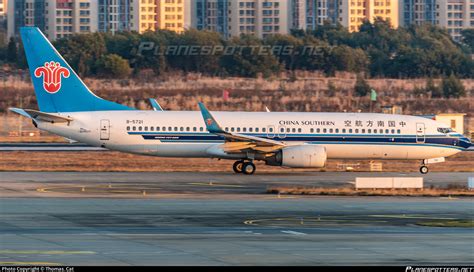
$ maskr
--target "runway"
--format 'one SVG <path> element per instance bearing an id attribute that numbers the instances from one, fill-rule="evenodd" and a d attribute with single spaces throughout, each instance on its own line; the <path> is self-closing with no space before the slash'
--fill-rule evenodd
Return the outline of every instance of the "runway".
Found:
<path id="1" fill-rule="evenodd" d="M 354 197 L 277 196 L 265 194 L 266 186 L 284 184 L 316 186 L 343 185 L 359 173 L 308 173 L 281 175 L 257 175 L 252 177 L 218 173 L 27 173 L 1 172 L 0 180 L 0 264 L 125 265 L 347 265 L 351 264 L 372 265 L 384 264 L 389 265 L 474 265 L 474 232 L 473 228 L 447 227 L 427 227 L 424 223 L 474 219 L 474 203 L 472 198 Z M 466 182 L 470 173 L 433 173 L 428 180 L 433 183 Z M 143 194 L 142 188 L 156 189 Z M 403 175 L 395 173 L 384 173 L 383 175 Z M 382 175 L 365 173 L 362 175 Z"/>

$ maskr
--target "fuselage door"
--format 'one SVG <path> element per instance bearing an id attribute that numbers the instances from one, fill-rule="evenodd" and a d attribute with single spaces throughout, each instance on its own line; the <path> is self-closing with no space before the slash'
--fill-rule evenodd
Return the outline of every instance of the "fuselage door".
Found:
<path id="1" fill-rule="evenodd" d="M 416 142 L 419 143 L 425 143 L 425 124 L 423 123 L 417 123 L 416 126 Z"/>
<path id="2" fill-rule="evenodd" d="M 110 121 L 106 119 L 104 119 L 100 121 L 100 140 L 110 140 Z"/>

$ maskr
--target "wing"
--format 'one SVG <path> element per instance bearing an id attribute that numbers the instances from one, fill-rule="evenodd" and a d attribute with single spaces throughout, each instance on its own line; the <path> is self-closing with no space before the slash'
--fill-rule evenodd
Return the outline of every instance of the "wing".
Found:
<path id="1" fill-rule="evenodd" d="M 199 105 L 207 130 L 211 133 L 222 136 L 225 140 L 225 144 L 220 147 L 227 153 L 239 153 L 251 151 L 255 151 L 261 153 L 270 153 L 280 149 L 286 146 L 283 142 L 259 137 L 235 133 L 228 132 L 222 129 L 215 119 L 206 107 L 200 102 Z"/>

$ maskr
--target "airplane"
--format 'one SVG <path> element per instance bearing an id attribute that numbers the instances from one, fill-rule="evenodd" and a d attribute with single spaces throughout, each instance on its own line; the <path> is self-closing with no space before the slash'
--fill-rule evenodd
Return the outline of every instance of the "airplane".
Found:
<path id="1" fill-rule="evenodd" d="M 203 103 L 198 103 L 199 111 L 142 111 L 100 98 L 90 91 L 84 83 L 37 27 L 23 27 L 20 31 L 38 104 L 39 110 L 13 108 L 9 110 L 31 119 L 34 125 L 39 129 L 89 145 L 123 152 L 162 157 L 234 159 L 233 169 L 235 173 L 254 174 L 256 170 L 255 161 L 264 161 L 267 165 L 294 168 L 324 168 L 328 159 L 381 160 L 419 160 L 421 174 L 428 174 L 428 164 L 443 162 L 448 157 L 467 149 L 472 144 L 469 139 L 446 125 L 423 117 L 371 113 L 237 112 L 209 111 Z"/>

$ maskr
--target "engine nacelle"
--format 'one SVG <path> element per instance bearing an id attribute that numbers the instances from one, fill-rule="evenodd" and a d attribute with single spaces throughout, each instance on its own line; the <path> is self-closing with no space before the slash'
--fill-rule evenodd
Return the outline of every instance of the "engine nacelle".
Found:
<path id="1" fill-rule="evenodd" d="M 270 165 L 274 165 L 290 167 L 295 168 L 321 168 L 325 166 L 327 159 L 327 155 L 326 151 L 324 147 L 320 145 L 314 145 L 308 144 L 306 145 L 302 145 L 286 147 L 281 150 L 274 156 L 268 159 L 266 163 Z"/>

